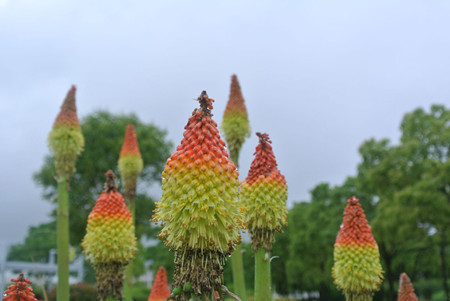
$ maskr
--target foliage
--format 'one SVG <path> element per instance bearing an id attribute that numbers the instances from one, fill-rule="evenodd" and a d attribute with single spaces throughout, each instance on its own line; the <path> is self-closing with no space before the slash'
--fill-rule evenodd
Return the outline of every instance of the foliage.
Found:
<path id="1" fill-rule="evenodd" d="M 448 246 L 450 238 L 450 164 L 450 111 L 441 106 L 433 105 L 429 113 L 420 108 L 404 116 L 401 126 L 402 134 L 399 145 L 393 145 L 386 139 L 378 141 L 372 139 L 364 142 L 360 148 L 360 152 L 363 160 L 358 167 L 358 173 L 359 189 L 372 194 L 378 201 L 376 215 L 372 223 L 375 236 L 379 237 L 379 246 L 385 264 L 386 278 L 389 284 L 389 299 L 395 298 L 394 282 L 402 270 L 396 269 L 396 261 L 404 261 L 405 254 L 420 252 L 430 248 L 436 243 L 440 249 L 440 260 L 433 264 L 441 266 L 443 283 L 449 266 L 444 265 L 448 256 L 445 250 Z"/>
<path id="2" fill-rule="evenodd" d="M 325 183 L 320 184 L 311 190 L 311 202 L 296 203 L 289 213 L 287 231 L 289 238 L 288 248 L 289 254 L 286 264 L 286 272 L 289 291 L 309 291 L 319 291 L 322 300 L 341 300 L 340 294 L 335 288 L 331 274 L 331 269 L 333 265 L 333 247 L 342 219 L 343 209 L 349 196 L 356 195 L 361 198 L 362 205 L 366 210 L 368 218 L 372 215 L 373 205 L 368 201 L 368 197 L 362 193 L 356 193 L 356 179 L 348 178 L 342 186 L 331 187 Z"/>
<path id="3" fill-rule="evenodd" d="M 163 266 L 166 270 L 168 279 L 170 283 L 173 278 L 174 268 L 175 267 L 174 262 L 174 253 L 165 248 L 163 241 L 159 241 L 156 245 L 146 248 L 145 255 L 146 258 L 151 258 L 153 261 L 150 268 L 156 276 L 156 274 L 160 266 Z"/>
<path id="4" fill-rule="evenodd" d="M 147 301 L 150 292 L 150 288 L 148 288 L 146 284 L 142 282 L 135 282 L 132 287 L 132 291 L 133 301 Z"/>
<path id="5" fill-rule="evenodd" d="M 118 115 L 103 111 L 97 111 L 87 116 L 82 119 L 82 129 L 85 139 L 85 150 L 77 161 L 76 171 L 72 178 L 70 196 L 70 241 L 72 245 L 78 246 L 84 236 L 88 213 L 93 207 L 98 196 L 103 189 L 104 174 L 107 170 L 116 168 L 119 154 L 127 124 L 134 124 L 139 138 L 139 145 L 144 163 L 144 169 L 139 179 L 144 185 L 149 186 L 160 181 L 160 175 L 172 145 L 166 139 L 166 132 L 153 125 L 141 122 L 135 114 L 124 115 Z M 51 157 L 47 156 L 42 167 L 34 176 L 35 181 L 44 188 L 44 198 L 54 203 L 56 192 L 56 182 L 54 178 L 55 173 Z M 147 196 L 138 196 L 136 201 L 137 223 L 137 233 L 138 239 L 142 234 L 152 235 L 153 233 L 148 222 L 148 208 L 141 208 L 143 204 L 152 200 Z M 146 223 L 139 223 L 145 219 Z"/>
<path id="6" fill-rule="evenodd" d="M 46 262 L 48 261 L 50 249 L 56 249 L 56 222 L 53 221 L 48 223 L 43 223 L 37 226 L 31 226 L 28 230 L 28 234 L 23 243 L 11 245 L 8 251 L 7 259 L 13 261 L 23 261 Z"/>
<path id="7" fill-rule="evenodd" d="M 275 292 L 281 295 L 286 295 L 289 293 L 287 275 L 286 271 L 287 267 L 287 260 L 289 256 L 289 251 L 288 247 L 290 238 L 286 228 L 289 226 L 283 226 L 282 232 L 275 235 L 275 243 L 273 244 L 272 255 L 273 258 L 271 266 L 272 288 Z"/>

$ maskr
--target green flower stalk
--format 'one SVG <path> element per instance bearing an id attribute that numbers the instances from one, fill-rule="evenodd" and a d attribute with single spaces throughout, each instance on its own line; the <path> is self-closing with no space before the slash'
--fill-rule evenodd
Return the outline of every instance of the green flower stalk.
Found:
<path id="1" fill-rule="evenodd" d="M 53 154 L 57 176 L 58 186 L 57 232 L 57 245 L 58 255 L 57 259 L 58 267 L 57 301 L 69 301 L 69 223 L 68 186 L 69 178 L 75 170 L 75 165 L 77 157 L 81 154 L 84 146 L 84 139 L 76 112 L 75 97 L 76 87 L 72 86 L 67 95 L 64 101 L 59 114 L 56 119 L 48 138 L 49 147 Z"/>
<path id="2" fill-rule="evenodd" d="M 275 238 L 275 232 L 282 232 L 282 225 L 287 225 L 287 211 L 286 207 L 287 195 L 287 186 L 285 178 L 278 169 L 275 157 L 268 134 L 256 133 L 259 138 L 259 143 L 256 148 L 255 157 L 251 165 L 249 173 L 247 177 L 241 184 L 241 199 L 244 203 L 246 207 L 244 215 L 244 220 L 251 235 L 253 248 L 256 252 L 255 259 L 255 301 L 271 300 L 272 296 L 271 287 L 270 264 L 270 254 Z"/>
<path id="3" fill-rule="evenodd" d="M 249 138 L 251 132 L 246 108 L 239 83 L 236 75 L 232 75 L 232 79 L 229 98 L 223 117 L 221 128 L 230 153 L 230 156 L 236 166 L 239 166 L 238 161 L 240 150 L 246 138 Z"/>
<path id="4" fill-rule="evenodd" d="M 240 241 L 239 229 L 242 228 L 241 214 L 236 202 L 238 194 L 238 171 L 231 160 L 225 147 L 225 142 L 221 139 L 217 128 L 217 124 L 213 121 L 211 112 L 213 100 L 203 91 L 199 98 L 200 108 L 194 111 L 185 128 L 184 137 L 177 149 L 167 161 L 162 176 L 162 195 L 152 219 L 156 223 L 160 222 L 163 227 L 159 234 L 159 238 L 165 241 L 166 246 L 175 252 L 175 270 L 173 283 L 175 299 L 180 300 L 189 300 L 192 294 L 200 297 L 207 296 L 215 296 L 215 291 L 221 290 L 223 267 L 227 256 L 231 255 L 232 250 Z"/>
<path id="5" fill-rule="evenodd" d="M 347 301 L 371 301 L 374 293 L 378 290 L 383 278 L 382 273 L 382 268 L 380 262 L 378 246 L 372 234 L 371 228 L 368 222 L 358 199 L 352 197 L 347 201 L 347 205 L 344 211 L 343 223 L 341 227 L 334 246 L 334 265 L 332 271 L 332 275 L 338 288 L 344 292 Z"/>
<path id="6" fill-rule="evenodd" d="M 231 82 L 229 99 L 223 116 L 223 120 L 221 126 L 229 151 L 231 159 L 237 168 L 239 168 L 239 158 L 240 150 L 246 138 L 250 136 L 250 127 L 246 108 L 239 83 L 236 75 L 232 75 Z M 232 255 L 232 263 L 233 282 L 236 293 L 242 300 L 246 300 L 246 293 L 242 252 L 241 245 L 237 245 Z"/>
<path id="7" fill-rule="evenodd" d="M 132 215 L 126 205 L 123 197 L 117 190 L 115 183 L 115 175 L 111 170 L 105 174 L 107 178 L 105 185 L 105 189 L 99 197 L 95 205 L 88 218 L 86 233 L 81 244 L 88 259 L 93 260 L 93 265 L 96 271 L 96 281 L 98 296 L 100 301 L 105 300 L 112 294 L 118 301 L 123 299 L 121 291 L 125 266 L 134 259 L 134 255 L 136 251 L 136 241 L 135 232 Z"/>
<path id="8" fill-rule="evenodd" d="M 124 196 L 133 217 L 133 221 L 135 221 L 135 200 L 138 175 L 143 171 L 143 162 L 138 144 L 136 132 L 133 125 L 129 124 L 127 126 L 123 144 L 121 150 L 118 163 L 118 168 L 120 172 L 124 187 Z M 132 297 L 132 292 L 131 288 L 133 275 L 133 265 L 132 262 L 127 266 L 125 274 L 124 293 L 125 301 L 131 301 Z"/>

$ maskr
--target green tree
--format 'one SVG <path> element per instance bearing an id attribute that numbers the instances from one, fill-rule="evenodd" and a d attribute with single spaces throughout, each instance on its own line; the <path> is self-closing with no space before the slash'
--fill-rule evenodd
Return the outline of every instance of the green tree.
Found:
<path id="1" fill-rule="evenodd" d="M 33 226 L 29 227 L 27 236 L 23 243 L 11 245 L 8 251 L 7 259 L 13 261 L 24 261 L 47 262 L 49 257 L 49 249 L 56 249 L 56 220 L 48 223 L 44 223 L 37 226 Z"/>
<path id="2" fill-rule="evenodd" d="M 358 187 L 371 194 L 379 201 L 372 225 L 378 242 L 385 267 L 385 277 L 388 281 L 389 289 L 388 300 L 395 300 L 395 290 L 394 283 L 398 277 L 400 266 L 406 267 L 405 258 L 413 256 L 419 259 L 414 262 L 420 262 L 420 253 L 436 246 L 439 250 L 439 262 L 435 262 L 435 266 L 440 266 L 441 270 L 440 274 L 447 299 L 449 298 L 449 289 L 447 284 L 449 235 L 450 229 L 450 165 L 449 157 L 450 139 L 450 112 L 444 106 L 432 105 L 430 112 L 418 109 L 404 116 L 401 125 L 402 134 L 399 145 L 391 145 L 390 141 L 386 139 L 378 141 L 372 139 L 363 143 L 359 150 L 363 160 L 358 167 Z M 417 266 L 410 266 L 411 269 L 420 270 Z"/>
<path id="3" fill-rule="evenodd" d="M 104 173 L 111 168 L 117 174 L 117 163 L 127 123 L 135 125 L 144 164 L 144 169 L 138 180 L 142 182 L 141 187 L 150 187 L 153 183 L 160 183 L 160 176 L 166 160 L 169 156 L 172 145 L 166 138 L 166 132 L 153 125 L 141 122 L 135 114 L 124 115 L 117 115 L 104 111 L 97 111 L 83 118 L 81 123 L 85 141 L 85 150 L 77 162 L 76 171 L 72 178 L 70 197 L 70 241 L 72 245 L 78 246 L 85 234 L 85 230 L 88 214 L 93 207 L 96 199 L 103 189 L 104 179 Z M 56 193 L 56 182 L 53 177 L 55 173 L 51 157 L 47 156 L 42 167 L 34 176 L 35 181 L 44 188 L 44 198 L 52 202 Z M 136 201 L 137 211 L 137 233 L 138 238 L 143 234 L 151 235 L 152 231 L 148 219 L 153 205 L 150 198 L 145 194 L 146 190 L 142 190 Z"/>
<path id="4" fill-rule="evenodd" d="M 79 246 L 80 241 L 84 237 L 88 214 L 93 207 L 96 199 L 103 189 L 104 173 L 109 169 L 116 169 L 118 157 L 123 140 L 126 124 L 134 124 L 139 138 L 139 142 L 144 162 L 144 169 L 139 179 L 143 187 L 147 187 L 147 189 L 141 189 L 136 198 L 136 234 L 138 238 L 143 235 L 154 236 L 156 229 L 150 226 L 148 219 L 154 208 L 154 201 L 148 196 L 148 187 L 160 182 L 160 174 L 169 155 L 172 144 L 166 140 L 166 132 L 151 124 L 142 123 L 135 114 L 123 115 L 118 115 L 103 111 L 97 111 L 83 118 L 81 124 L 86 143 L 84 152 L 77 162 L 76 171 L 72 178 L 70 197 L 70 237 L 72 246 Z M 47 261 L 49 249 L 56 248 L 56 225 L 53 221 L 34 227 L 30 227 L 28 235 L 23 243 L 11 246 L 8 257 L 9 260 L 21 260 L 30 261 L 31 257 L 36 261 Z M 54 178 L 55 174 L 53 161 L 50 156 L 46 156 L 42 167 L 34 176 L 35 181 L 44 188 L 44 199 L 56 204 L 57 183 Z M 57 219 L 54 211 L 52 218 Z"/>
<path id="5" fill-rule="evenodd" d="M 136 235 L 139 239 L 143 235 L 155 238 L 157 229 L 151 226 L 148 220 L 155 206 L 152 198 L 148 196 L 148 188 L 160 182 L 160 174 L 169 155 L 172 144 L 166 140 L 166 132 L 151 124 L 142 123 L 135 114 L 123 115 L 114 114 L 104 111 L 99 111 L 88 115 L 82 119 L 81 124 L 86 143 L 84 152 L 77 162 L 76 171 L 72 178 L 70 197 L 70 233 L 71 245 L 77 247 L 84 236 L 88 215 L 93 207 L 98 196 L 103 189 L 104 175 L 105 171 L 116 168 L 118 157 L 123 140 L 126 124 L 134 124 L 139 138 L 139 143 L 144 163 L 144 169 L 139 179 L 141 186 L 147 189 L 140 189 L 136 198 Z M 56 222 L 52 222 L 30 227 L 28 235 L 23 243 L 11 246 L 8 253 L 8 260 L 35 261 L 44 262 L 48 260 L 49 249 L 56 249 Z M 53 160 L 50 156 L 46 156 L 42 167 L 34 176 L 35 181 L 44 188 L 44 199 L 56 204 L 57 183 L 54 178 L 55 173 Z M 138 264 L 134 270 L 135 276 L 144 273 L 143 264 Z M 140 245 L 136 260 L 143 263 L 143 250 Z M 56 220 L 55 211 L 51 217 Z M 94 279 L 90 274 L 90 280 Z M 89 265 L 88 270 L 92 270 Z"/>
<path id="6" fill-rule="evenodd" d="M 360 199 L 369 220 L 373 215 L 373 204 L 370 197 L 356 190 L 356 178 L 348 178 L 342 186 L 331 187 L 326 183 L 318 184 L 311 192 L 311 202 L 296 203 L 288 214 L 289 258 L 286 265 L 288 283 L 291 291 L 319 291 L 321 300 L 342 300 L 341 293 L 336 289 L 331 276 L 331 268 L 333 264 L 333 247 L 342 219 L 342 214 L 348 198 L 355 195 Z"/>
<path id="7" fill-rule="evenodd" d="M 271 272 L 272 284 L 273 290 L 277 293 L 281 295 L 286 295 L 289 293 L 287 275 L 286 271 L 287 267 L 287 261 L 289 257 L 289 234 L 287 230 L 287 226 L 283 226 L 282 232 L 275 235 L 276 242 L 273 245 L 272 253 L 273 261 L 271 264 Z"/>

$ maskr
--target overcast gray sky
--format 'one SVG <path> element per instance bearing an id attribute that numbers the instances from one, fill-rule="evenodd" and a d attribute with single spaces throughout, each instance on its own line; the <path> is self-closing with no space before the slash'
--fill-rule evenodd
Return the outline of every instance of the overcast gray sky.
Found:
<path id="1" fill-rule="evenodd" d="M 358 146 L 366 139 L 387 137 L 396 142 L 399 136 L 399 123 L 405 113 L 419 107 L 429 108 L 432 103 L 450 105 L 450 1 L 381 0 L 373 1 L 263 1 L 167 1 L 118 1 L 0 0 L 0 109 L 1 157 L 0 192 L 0 242 L 10 243 L 22 241 L 28 227 L 47 220 L 52 207 L 41 198 L 41 189 L 32 182 L 32 173 L 39 169 L 47 152 L 47 136 L 64 97 L 71 84 L 78 85 L 77 102 L 80 118 L 100 108 L 119 113 L 136 112 L 143 121 L 153 123 L 168 130 L 169 136 L 176 146 L 181 140 L 184 125 L 197 104 L 194 100 L 204 88 L 215 101 L 215 120 L 220 124 L 228 96 L 231 74 L 236 73 L 241 84 L 253 132 L 262 131 L 270 134 L 280 170 L 286 177 L 289 187 L 289 205 L 309 198 L 309 190 L 322 181 L 340 185 L 347 176 L 354 175 L 359 161 Z M 254 133 L 243 147 L 241 157 L 241 180 L 247 175 L 257 141 Z"/>

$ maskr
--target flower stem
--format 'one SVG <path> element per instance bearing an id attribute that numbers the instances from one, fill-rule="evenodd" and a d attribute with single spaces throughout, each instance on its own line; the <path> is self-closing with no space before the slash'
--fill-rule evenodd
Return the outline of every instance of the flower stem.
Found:
<path id="1" fill-rule="evenodd" d="M 126 267 L 125 272 L 125 278 L 123 291 L 124 295 L 124 300 L 127 301 L 131 301 L 132 299 L 132 290 L 133 268 L 133 262 L 135 261 L 131 261 Z M 128 203 L 128 207 L 131 212 L 133 218 L 133 222 L 134 226 L 136 224 L 135 219 L 135 197 L 131 198 L 130 196 L 125 195 L 126 198 Z"/>
<path id="2" fill-rule="evenodd" d="M 232 254 L 231 261 L 232 259 L 232 265 L 233 281 L 235 293 L 239 296 L 241 300 L 245 301 L 246 299 L 246 294 L 244 274 L 243 263 L 242 249 L 241 245 L 237 245 L 234 250 Z"/>
<path id="3" fill-rule="evenodd" d="M 261 247 L 256 251 L 255 258 L 255 301 L 272 301 L 271 282 L 270 259 L 270 252 L 266 252 L 265 248 Z"/>
<path id="4" fill-rule="evenodd" d="M 57 229 L 57 250 L 58 254 L 57 259 L 58 270 L 57 273 L 58 277 L 57 292 L 57 301 L 69 301 L 69 222 L 68 199 L 68 189 L 66 176 L 61 176 L 58 180 L 58 194 Z"/>
<path id="5" fill-rule="evenodd" d="M 242 301 L 246 301 L 246 291 L 244 273 L 243 261 L 242 248 L 241 243 L 235 247 L 231 257 L 232 265 L 232 269 L 234 289 L 236 294 Z M 230 155 L 231 159 L 237 168 L 239 168 L 239 152 Z"/>

